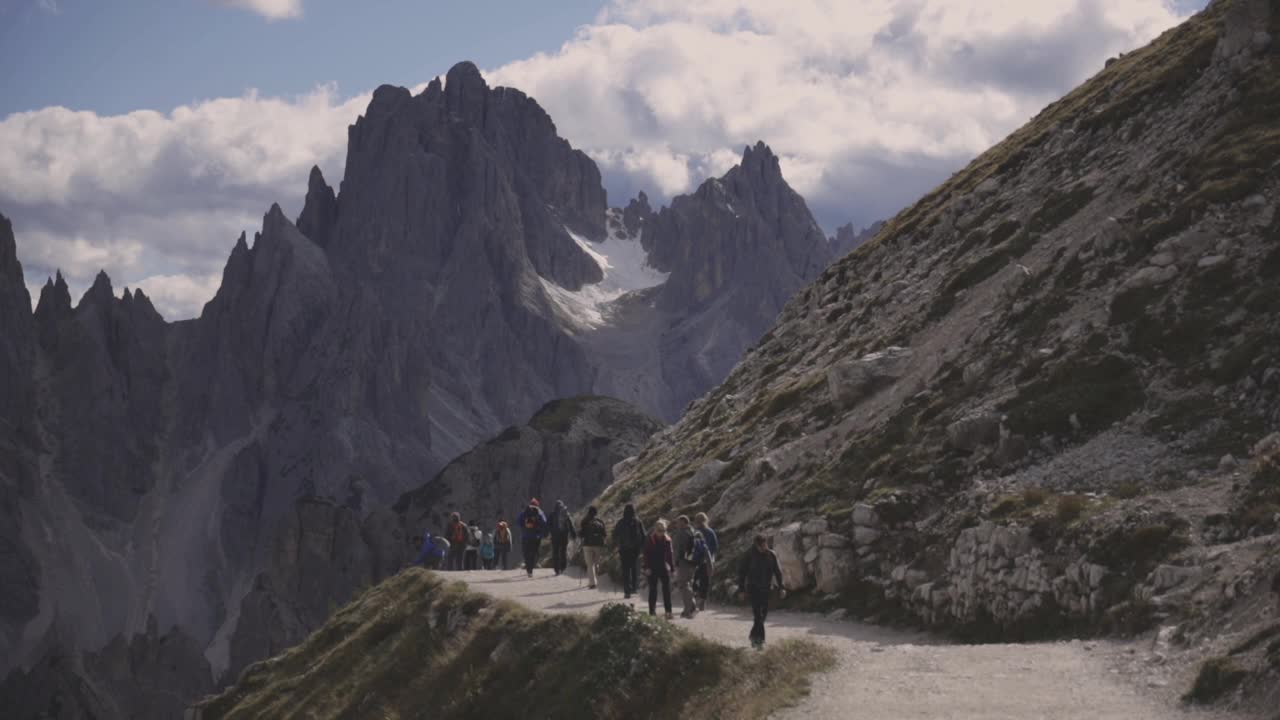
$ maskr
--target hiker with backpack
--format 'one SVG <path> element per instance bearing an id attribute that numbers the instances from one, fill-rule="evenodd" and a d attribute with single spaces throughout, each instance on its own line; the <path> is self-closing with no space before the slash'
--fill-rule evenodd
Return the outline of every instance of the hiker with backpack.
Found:
<path id="1" fill-rule="evenodd" d="M 649 615 L 656 616 L 656 604 L 659 585 L 661 584 L 666 620 L 672 619 L 671 576 L 675 569 L 671 539 L 666 535 L 667 525 L 665 520 L 659 519 L 654 525 L 652 533 L 646 541 L 643 552 L 643 565 L 649 588 Z"/>
<path id="2" fill-rule="evenodd" d="M 769 548 L 766 536 L 758 533 L 754 539 L 753 545 L 741 562 L 738 574 L 738 598 L 749 597 L 752 608 L 754 621 L 749 638 L 754 649 L 761 650 L 765 642 L 765 623 L 768 613 L 768 605 L 771 588 L 776 583 L 782 600 L 786 598 L 786 591 L 783 584 L 784 580 L 776 554 Z"/>
<path id="3" fill-rule="evenodd" d="M 674 532 L 671 540 L 675 563 L 675 573 L 674 584 L 680 593 L 683 606 L 681 617 L 687 619 L 692 619 L 697 613 L 692 587 L 692 583 L 696 567 L 694 555 L 695 539 L 688 516 L 681 515 L 676 519 Z"/>
<path id="4" fill-rule="evenodd" d="M 638 560 L 646 541 L 646 530 L 637 516 L 633 504 L 627 504 L 624 508 L 623 517 L 613 528 L 613 543 L 618 552 L 620 561 L 624 594 L 626 599 L 630 599 L 631 595 L 638 592 Z"/>
<path id="5" fill-rule="evenodd" d="M 517 521 L 521 529 L 524 564 L 528 577 L 533 577 L 533 570 L 537 564 L 541 541 L 547 530 L 548 520 L 541 510 L 538 499 L 534 498 L 530 502 L 526 509 L 518 516 Z"/>
<path id="6" fill-rule="evenodd" d="M 500 510 L 497 515 L 497 520 L 494 533 L 495 567 L 504 570 L 509 570 L 509 558 L 512 542 L 512 535 L 510 527 L 503 518 Z"/>
<path id="7" fill-rule="evenodd" d="M 462 571 L 465 566 L 465 553 L 469 534 L 466 525 L 461 521 L 459 512 L 453 512 L 450 516 L 450 520 L 446 527 L 444 534 L 450 545 L 446 569 L 450 571 Z"/>
<path id="8" fill-rule="evenodd" d="M 412 565 L 422 564 L 426 569 L 438 569 L 443 563 L 449 548 L 449 543 L 442 538 L 434 538 L 428 533 L 420 538 L 414 537 L 414 543 L 421 542 L 419 553 Z"/>
<path id="9" fill-rule="evenodd" d="M 484 533 L 474 521 L 467 524 L 467 545 L 464 565 L 466 570 L 476 570 L 480 568 L 480 548 L 484 540 Z"/>
<path id="10" fill-rule="evenodd" d="M 563 573 L 568 564 L 568 543 L 577 538 L 577 531 L 570 513 L 563 500 L 558 500 L 549 521 L 552 543 L 552 562 L 554 571 L 557 576 Z"/>
<path id="11" fill-rule="evenodd" d="M 495 547 L 493 535 L 485 532 L 479 550 L 482 570 L 490 570 L 494 569 L 495 553 Z"/>
<path id="12" fill-rule="evenodd" d="M 607 531 L 605 524 L 598 516 L 596 506 L 590 506 L 581 526 L 582 547 L 584 563 L 586 567 L 589 589 L 595 589 L 597 585 L 597 567 L 604 560 Z"/>
<path id="13" fill-rule="evenodd" d="M 709 526 L 709 519 L 706 513 L 700 512 L 694 516 L 695 531 L 702 535 L 706 551 L 704 560 L 696 567 L 693 585 L 696 605 L 699 611 L 705 610 L 707 599 L 709 595 L 711 578 L 714 574 L 715 559 L 718 553 L 718 537 L 714 530 Z"/>

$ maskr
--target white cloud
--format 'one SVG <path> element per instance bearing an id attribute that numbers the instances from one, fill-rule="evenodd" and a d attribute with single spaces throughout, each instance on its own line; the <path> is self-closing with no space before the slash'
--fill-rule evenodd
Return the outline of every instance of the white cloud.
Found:
<path id="1" fill-rule="evenodd" d="M 301 17 L 303 12 L 302 0 L 214 0 L 220 4 L 245 9 L 256 13 L 270 20 L 287 19 Z"/>
<path id="2" fill-rule="evenodd" d="M 147 110 L 110 117 L 56 107 L 11 115 L 0 122 L 0 210 L 14 220 L 19 252 L 30 282 L 36 283 L 60 267 L 76 295 L 88 286 L 99 269 L 106 269 L 118 289 L 144 278 L 187 275 L 197 288 L 209 288 L 202 279 L 220 271 L 238 234 L 256 229 L 265 210 L 276 201 L 291 212 L 299 211 L 310 166 L 318 163 L 335 183 L 345 159 L 345 129 L 366 106 L 368 95 L 339 99 L 330 86 L 296 98 L 265 98 L 253 93 L 180 107 L 167 114 Z M 174 294 L 165 317 L 180 318 L 195 316 L 207 298 Z"/>
<path id="3" fill-rule="evenodd" d="M 644 187 L 663 196 L 692 189 L 724 157 L 761 138 L 781 155 L 784 172 L 828 226 L 849 218 L 864 224 L 895 211 L 1036 113 L 1045 104 L 1101 68 L 1106 57 L 1144 43 L 1185 16 L 1159 0 L 1081 1 L 1009 3 L 1001 0 L 804 0 L 780 3 L 769 0 L 618 0 L 557 51 L 509 64 L 488 73 L 491 80 L 523 89 L 547 108 L 563 134 L 597 158 L 613 189 Z"/>
<path id="4" fill-rule="evenodd" d="M 532 56 L 485 73 L 491 83 L 515 86 L 535 97 L 549 112 L 563 135 L 598 161 L 614 204 L 623 204 L 640 189 L 661 201 L 729 168 L 747 144 L 763 138 L 781 155 L 783 171 L 828 228 L 850 219 L 863 226 L 903 207 L 1102 65 L 1106 57 L 1140 45 L 1185 16 L 1159 0 L 1073 0 L 1015 3 L 998 0 L 700 0 L 615 0 L 593 24 L 582 28 L 556 52 Z M 114 117 L 53 107 L 0 120 L 0 211 L 14 218 L 21 257 L 33 285 L 61 266 L 76 293 L 87 287 L 100 264 L 118 287 L 141 284 L 163 298 L 167 318 L 197 315 L 240 230 L 254 230 L 272 201 L 297 214 L 311 164 L 319 164 L 335 187 L 341 176 L 347 127 L 366 106 L 368 94 L 345 99 L 325 86 L 296 98 L 244 97 L 209 100 L 164 113 L 144 110 Z M 274 18 L 301 14 L 300 0 L 238 0 L 233 3 Z"/>
<path id="5" fill-rule="evenodd" d="M 37 7 L 44 12 L 54 15 L 58 15 L 62 12 L 57 0 L 37 0 Z"/>

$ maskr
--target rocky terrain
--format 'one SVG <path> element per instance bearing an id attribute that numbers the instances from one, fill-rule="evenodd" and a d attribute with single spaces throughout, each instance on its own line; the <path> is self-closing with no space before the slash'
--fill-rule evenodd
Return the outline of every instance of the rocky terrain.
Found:
<path id="1" fill-rule="evenodd" d="M 104 273 L 76 303 L 61 276 L 49 279 L 32 313 L 8 220 L 0 223 L 0 473 L 0 674 L 33 671 L 26 687 L 63 687 L 40 678 L 80 665 L 53 662 L 157 637 L 201 649 L 180 686 L 226 678 L 244 663 L 300 639 L 355 590 L 399 566 L 368 532 L 398 498 L 504 427 L 522 422 L 552 399 L 604 393 L 632 401 L 654 417 L 674 419 L 688 402 L 724 377 L 742 352 L 767 329 L 789 295 L 819 274 L 831 258 L 829 246 L 801 199 L 783 181 L 777 159 L 763 143 L 746 149 L 741 166 L 655 212 L 643 197 L 610 211 L 596 164 L 559 137 L 550 116 L 519 90 L 489 87 L 472 63 L 460 63 L 419 93 L 384 85 L 349 130 L 345 176 L 337 192 L 313 169 L 302 214 L 293 222 L 273 205 L 252 241 L 242 235 L 229 256 L 217 293 L 197 319 L 168 324 L 140 290 L 118 295 Z M 614 448 L 573 446 L 561 447 L 585 472 L 565 498 L 585 497 L 605 481 Z M 457 499 L 504 496 L 508 489 L 448 482 Z M 612 438 L 623 449 L 633 435 Z"/>
<path id="2" fill-rule="evenodd" d="M 985 640 L 1140 633 L 1157 648 L 1157 662 L 1206 663 L 1190 699 L 1273 709 L 1280 703 L 1280 620 L 1268 587 L 1280 567 L 1280 434 L 1280 295 L 1280 3 L 1263 0 L 1218 0 L 1191 20 L 1100 72 L 885 226 L 875 238 L 839 261 L 789 303 L 775 326 L 721 384 L 621 468 L 602 505 L 638 502 L 648 518 L 703 509 L 719 522 L 731 558 L 757 527 L 771 531 L 798 601 Z"/>

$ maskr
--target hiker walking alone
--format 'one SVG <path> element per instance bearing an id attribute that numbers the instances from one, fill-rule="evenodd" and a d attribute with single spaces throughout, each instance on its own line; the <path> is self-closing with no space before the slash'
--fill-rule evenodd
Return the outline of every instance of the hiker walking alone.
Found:
<path id="1" fill-rule="evenodd" d="M 694 617 L 697 612 L 693 596 L 692 583 L 697 564 L 693 554 L 695 540 L 688 516 L 681 515 L 676 519 L 674 532 L 671 540 L 675 561 L 675 574 L 674 583 L 680 594 L 683 606 L 681 617 L 688 619 Z"/>
<path id="2" fill-rule="evenodd" d="M 769 548 L 766 536 L 758 533 L 754 539 L 753 546 L 742 560 L 738 574 L 738 597 L 748 596 L 752 607 L 754 622 L 749 636 L 752 646 L 757 649 L 761 649 L 765 642 L 765 622 L 767 618 L 770 591 L 775 580 L 780 592 L 780 598 L 785 599 L 786 594 L 779 562 L 775 553 Z"/>
<path id="3" fill-rule="evenodd" d="M 696 566 L 693 585 L 696 605 L 699 611 L 705 610 L 707 599 L 709 595 L 711 578 L 714 574 L 715 560 L 718 553 L 718 537 L 714 530 L 709 526 L 709 519 L 706 513 L 700 512 L 694 516 L 694 523 L 696 532 L 701 534 L 705 545 L 705 559 Z"/>
<path id="4" fill-rule="evenodd" d="M 533 577 L 533 570 L 537 564 L 541 541 L 547 530 L 547 519 L 540 509 L 538 501 L 535 497 L 517 519 L 521 529 L 522 548 L 524 564 L 528 577 Z"/>
<path id="5" fill-rule="evenodd" d="M 495 567 L 504 570 L 510 570 L 509 558 L 512 542 L 512 535 L 510 527 L 499 511 L 494 533 Z"/>
<path id="6" fill-rule="evenodd" d="M 638 560 L 646 541 L 646 530 L 637 516 L 633 504 L 627 504 L 624 508 L 623 517 L 613 528 L 613 543 L 618 552 L 620 561 L 624 594 L 626 599 L 630 599 L 631 595 L 638 592 Z"/>
<path id="7" fill-rule="evenodd" d="M 570 513 L 563 500 L 558 500 L 549 520 L 552 538 L 552 562 L 555 575 L 561 575 L 568 566 L 568 543 L 577 538 L 577 531 Z"/>
<path id="8" fill-rule="evenodd" d="M 465 561 L 465 553 L 469 534 L 466 525 L 461 521 L 459 512 L 453 512 L 450 516 L 450 520 L 445 529 L 445 536 L 450 544 L 448 557 L 447 570 L 454 571 L 460 571 L 464 569 Z"/>
<path id="9" fill-rule="evenodd" d="M 597 566 L 604 560 L 607 531 L 605 524 L 597 515 L 597 507 L 590 506 L 581 526 L 581 532 L 583 557 L 588 579 L 588 588 L 593 589 L 597 587 Z"/>
<path id="10" fill-rule="evenodd" d="M 644 568 L 649 588 L 649 615 L 656 615 L 656 604 L 659 584 L 661 585 L 666 619 L 670 620 L 672 616 L 671 585 L 671 575 L 674 570 L 674 564 L 671 539 L 666 535 L 667 521 L 659 519 L 655 524 L 645 544 L 643 555 Z"/>

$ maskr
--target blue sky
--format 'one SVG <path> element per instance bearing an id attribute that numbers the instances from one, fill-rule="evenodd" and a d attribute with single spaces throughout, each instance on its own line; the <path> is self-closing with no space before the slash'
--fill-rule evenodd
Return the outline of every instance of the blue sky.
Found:
<path id="1" fill-rule="evenodd" d="M 829 233 L 846 221 L 860 227 L 888 218 L 1101 68 L 1107 58 L 1140 46 L 1202 7 L 1205 0 L 791 0 L 365 0 L 0 0 L 0 212 L 11 218 L 32 295 L 59 269 L 78 295 L 102 268 L 117 287 L 143 287 L 170 320 L 195 316 L 216 290 L 226 258 L 241 231 L 252 237 L 272 202 L 296 215 L 313 164 L 337 187 L 344 171 L 346 131 L 380 83 L 420 86 L 461 59 L 476 61 L 490 83 L 521 88 L 548 110 L 561 135 L 599 164 L 611 204 L 621 206 L 642 189 L 660 204 L 735 165 L 744 146 L 763 139 L 779 155 L 785 176 Z"/>
<path id="2" fill-rule="evenodd" d="M 301 17 L 269 21 L 254 11 L 197 0 L 0 0 L 0 112 L 0 116 L 56 105 L 113 115 L 144 108 L 165 110 L 202 99 L 238 96 L 252 87 L 269 96 L 305 93 L 319 84 L 336 83 L 339 93 L 353 94 L 386 83 L 413 85 L 465 58 L 489 68 L 555 48 L 572 37 L 575 28 L 590 23 L 604 4 L 602 0 L 424 2 L 420 0 L 307 0 Z"/>

